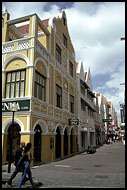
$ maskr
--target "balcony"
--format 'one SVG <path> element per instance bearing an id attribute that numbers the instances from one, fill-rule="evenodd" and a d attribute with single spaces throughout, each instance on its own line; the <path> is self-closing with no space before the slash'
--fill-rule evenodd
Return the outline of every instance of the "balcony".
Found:
<path id="1" fill-rule="evenodd" d="M 20 51 L 28 50 L 32 48 L 35 48 L 40 55 L 47 60 L 49 59 L 49 54 L 46 48 L 37 40 L 35 40 L 35 37 L 25 37 L 27 38 L 23 38 L 7 42 L 2 44 L 2 55 L 10 53 L 12 53 Z"/>

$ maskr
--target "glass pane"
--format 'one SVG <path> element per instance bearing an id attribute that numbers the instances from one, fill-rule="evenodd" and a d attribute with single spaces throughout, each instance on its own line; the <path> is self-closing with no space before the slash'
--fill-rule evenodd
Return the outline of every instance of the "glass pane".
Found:
<path id="1" fill-rule="evenodd" d="M 25 71 L 21 71 L 21 80 L 25 80 Z"/>
<path id="2" fill-rule="evenodd" d="M 10 82 L 11 80 L 11 73 L 8 73 L 7 76 L 7 82 Z"/>
<path id="3" fill-rule="evenodd" d="M 56 86 L 56 93 L 60 95 L 62 95 L 62 89 L 60 87 Z"/>
<path id="4" fill-rule="evenodd" d="M 24 82 L 21 82 L 20 92 L 20 96 L 24 96 Z"/>
<path id="5" fill-rule="evenodd" d="M 39 98 L 39 86 L 37 84 L 37 98 Z"/>
<path id="6" fill-rule="evenodd" d="M 40 75 L 38 74 L 37 78 L 37 82 L 40 83 Z"/>
<path id="7" fill-rule="evenodd" d="M 14 83 L 12 83 L 11 86 L 11 98 L 14 97 Z"/>
<path id="8" fill-rule="evenodd" d="M 20 72 L 17 72 L 16 77 L 16 81 L 19 81 L 20 79 Z"/>
<path id="9" fill-rule="evenodd" d="M 45 78 L 43 78 L 42 83 L 42 84 L 45 88 Z"/>
<path id="10" fill-rule="evenodd" d="M 42 85 L 42 76 L 39 76 L 39 84 Z"/>
<path id="11" fill-rule="evenodd" d="M 19 97 L 19 83 L 20 82 L 16 83 L 16 95 L 14 96 Z"/>
<path id="12" fill-rule="evenodd" d="M 42 92 L 42 100 L 45 101 L 45 91 L 43 87 Z"/>
<path id="13" fill-rule="evenodd" d="M 10 84 L 7 84 L 6 89 L 6 98 L 9 98 Z"/>
<path id="14" fill-rule="evenodd" d="M 15 80 L 15 73 L 12 73 L 12 82 L 16 81 Z"/>
<path id="15" fill-rule="evenodd" d="M 42 87 L 40 85 L 39 90 L 39 99 L 42 99 Z"/>
<path id="16" fill-rule="evenodd" d="M 37 84 L 35 82 L 35 85 L 34 96 L 37 97 Z"/>

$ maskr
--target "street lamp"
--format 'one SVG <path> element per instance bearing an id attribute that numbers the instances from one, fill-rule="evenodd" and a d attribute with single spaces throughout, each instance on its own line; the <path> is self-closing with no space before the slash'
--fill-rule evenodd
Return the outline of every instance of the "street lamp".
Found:
<path id="1" fill-rule="evenodd" d="M 14 120 L 14 111 L 15 113 L 18 109 L 18 106 L 15 101 L 14 103 L 10 105 L 10 111 L 12 111 L 13 112 L 12 123 L 11 132 L 11 136 L 10 149 L 9 161 L 8 166 L 8 173 L 10 173 L 11 169 L 12 153 L 12 146 L 13 136 L 13 132 Z"/>

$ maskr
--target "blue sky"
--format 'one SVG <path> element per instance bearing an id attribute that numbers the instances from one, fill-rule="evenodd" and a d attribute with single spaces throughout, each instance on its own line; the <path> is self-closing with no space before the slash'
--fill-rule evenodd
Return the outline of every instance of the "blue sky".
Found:
<path id="1" fill-rule="evenodd" d="M 120 119 L 120 111 L 119 102 L 123 104 L 124 98 L 124 86 L 119 84 L 125 82 L 125 41 L 121 41 L 120 38 L 125 36 L 125 2 L 3 2 L 11 16 L 11 19 L 13 19 L 35 13 L 37 13 L 40 18 L 43 19 L 54 17 L 57 17 L 62 9 L 64 9 L 66 13 L 69 33 L 75 50 L 76 57 L 76 61 L 82 60 L 84 63 L 84 68 L 90 67 L 91 74 L 93 87 L 94 91 L 102 93 L 108 99 L 106 100 L 111 100 L 116 111 L 117 111 L 118 119 Z"/>

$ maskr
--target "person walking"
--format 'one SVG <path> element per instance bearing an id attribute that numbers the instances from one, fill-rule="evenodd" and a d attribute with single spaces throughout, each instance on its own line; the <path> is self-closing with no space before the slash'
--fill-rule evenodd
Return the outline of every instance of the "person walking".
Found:
<path id="1" fill-rule="evenodd" d="M 23 151 L 25 146 L 25 142 L 21 142 L 20 145 L 20 146 L 17 150 L 15 155 L 15 159 L 14 164 L 16 166 L 15 170 L 8 181 L 6 183 L 7 187 L 11 187 L 12 185 L 12 181 L 16 176 L 18 172 L 23 172 L 23 167 L 22 166 L 24 165 L 20 165 L 20 167 L 18 163 L 19 161 L 22 156 L 22 151 Z M 27 178 L 24 179 L 27 180 Z"/>
<path id="2" fill-rule="evenodd" d="M 26 175 L 27 173 L 28 175 L 28 177 L 30 182 L 33 188 L 35 185 L 35 184 L 32 179 L 32 174 L 30 168 L 30 164 L 31 160 L 33 160 L 31 156 L 30 150 L 32 146 L 32 144 L 31 143 L 27 143 L 26 148 L 25 146 L 23 153 L 22 151 L 22 155 L 24 159 L 24 169 L 23 174 L 20 179 L 18 186 L 18 188 L 21 188 L 22 185 L 25 177 Z"/>

